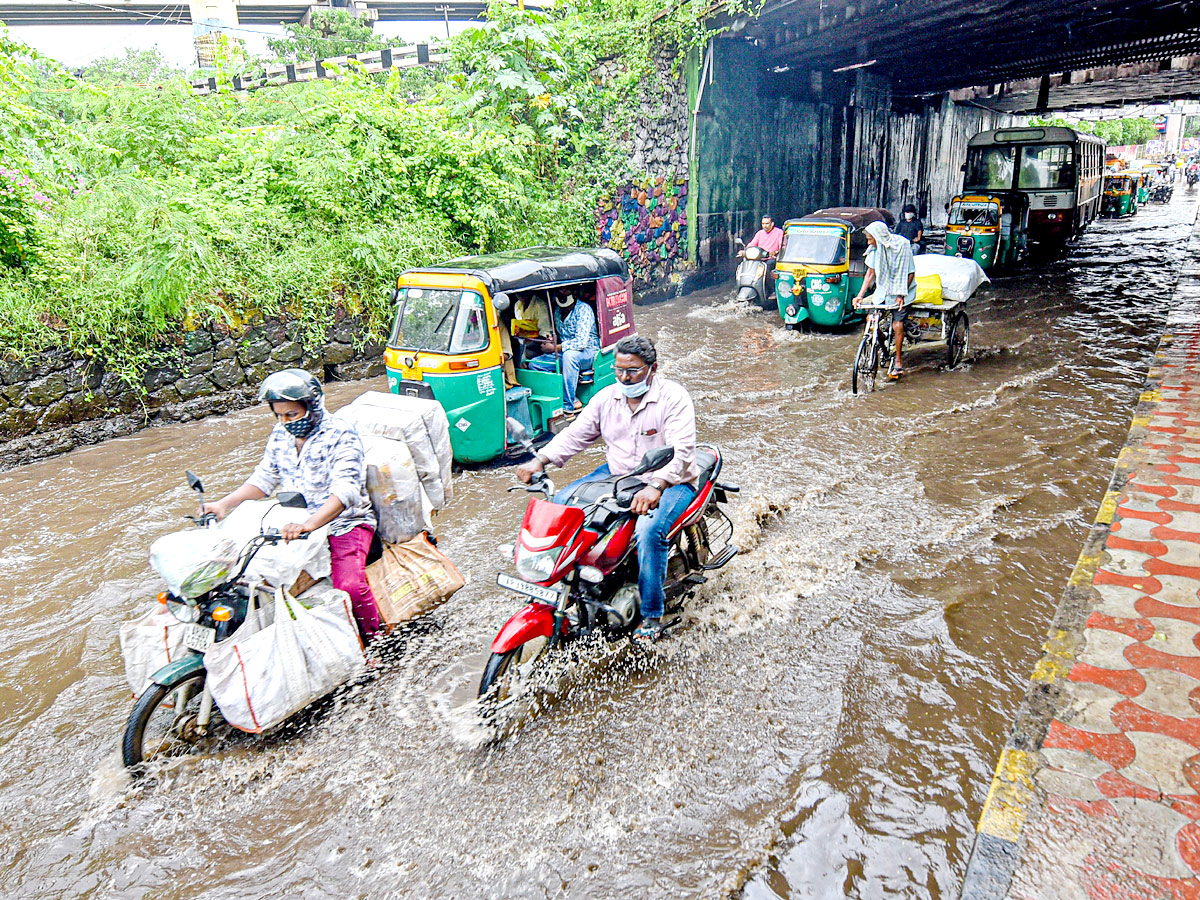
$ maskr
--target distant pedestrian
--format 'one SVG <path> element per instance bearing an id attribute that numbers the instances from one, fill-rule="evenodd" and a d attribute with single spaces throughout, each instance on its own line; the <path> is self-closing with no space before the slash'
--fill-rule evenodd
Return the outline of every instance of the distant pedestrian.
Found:
<path id="1" fill-rule="evenodd" d="M 910 203 L 903 206 L 901 219 L 895 229 L 895 233 L 908 239 L 913 246 L 913 253 L 920 253 L 924 251 L 925 246 L 923 221 L 917 216 L 917 209 L 914 204 Z"/>

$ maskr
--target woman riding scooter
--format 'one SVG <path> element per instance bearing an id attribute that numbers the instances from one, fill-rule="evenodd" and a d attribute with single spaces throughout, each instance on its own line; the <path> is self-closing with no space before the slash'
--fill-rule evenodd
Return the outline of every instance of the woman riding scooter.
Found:
<path id="1" fill-rule="evenodd" d="M 304 369 L 289 369 L 267 376 L 260 389 L 259 399 L 268 403 L 277 423 L 269 436 L 262 460 L 244 484 L 221 500 L 205 504 L 205 510 L 223 518 L 243 501 L 267 498 L 276 489 L 303 493 L 311 516 L 306 521 L 282 527 L 283 539 L 290 541 L 330 523 L 331 582 L 350 595 L 353 611 L 364 639 L 369 640 L 379 634 L 380 621 L 375 599 L 366 580 L 365 567 L 377 521 L 365 488 L 365 456 L 362 441 L 353 425 L 324 410 L 323 389 L 317 377 Z"/>

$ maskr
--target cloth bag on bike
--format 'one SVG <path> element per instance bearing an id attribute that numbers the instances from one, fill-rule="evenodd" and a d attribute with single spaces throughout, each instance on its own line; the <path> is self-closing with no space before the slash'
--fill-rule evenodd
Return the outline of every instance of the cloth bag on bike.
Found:
<path id="1" fill-rule="evenodd" d="M 184 644 L 184 633 L 187 626 L 171 613 L 165 604 L 156 602 L 153 609 L 138 618 L 122 624 L 119 629 L 119 641 L 124 663 L 126 679 L 135 697 L 139 696 L 149 684 L 154 673 L 188 652 Z"/>
<path id="2" fill-rule="evenodd" d="M 325 603 L 307 608 L 280 588 L 276 589 L 273 602 L 273 621 L 264 625 L 261 617 L 248 613 L 246 622 L 230 638 L 213 645 L 205 654 L 209 688 L 220 711 L 229 725 L 256 734 L 281 723 L 296 712 L 353 678 L 364 666 L 364 653 L 347 595 L 342 592 Z"/>

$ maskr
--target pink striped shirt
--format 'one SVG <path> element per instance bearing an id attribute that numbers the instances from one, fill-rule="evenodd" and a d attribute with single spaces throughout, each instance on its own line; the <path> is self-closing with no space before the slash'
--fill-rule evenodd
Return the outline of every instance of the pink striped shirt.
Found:
<path id="1" fill-rule="evenodd" d="M 631 472 L 649 450 L 667 445 L 674 446 L 675 454 L 671 462 L 660 470 L 640 476 L 645 483 L 656 477 L 670 485 L 695 482 L 699 473 L 695 460 L 696 424 L 694 405 L 686 389 L 677 383 L 655 375 L 648 391 L 632 411 L 618 384 L 610 385 L 599 392 L 579 414 L 575 421 L 540 451 L 541 456 L 558 467 L 602 437 L 607 445 L 607 461 L 611 473 L 619 475 Z"/>

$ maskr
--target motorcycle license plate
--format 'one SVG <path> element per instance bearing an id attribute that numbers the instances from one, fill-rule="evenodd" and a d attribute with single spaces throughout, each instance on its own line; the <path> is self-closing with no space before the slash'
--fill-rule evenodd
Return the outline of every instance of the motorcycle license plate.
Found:
<path id="1" fill-rule="evenodd" d="M 504 573 L 499 573 L 497 577 L 497 585 L 553 605 L 558 603 L 558 591 L 554 589 L 532 584 Z"/>
<path id="2" fill-rule="evenodd" d="M 192 650 L 203 653 L 215 642 L 215 629 L 193 623 L 187 626 L 183 636 L 185 646 Z"/>

